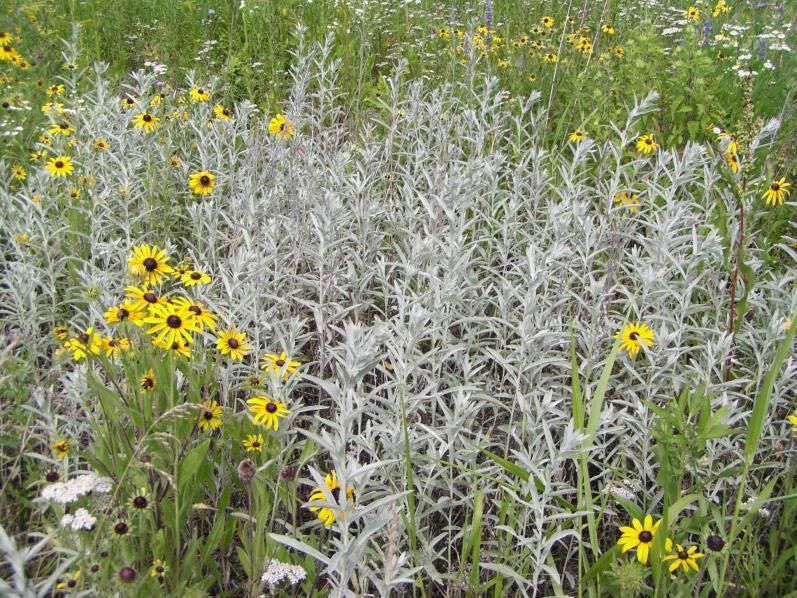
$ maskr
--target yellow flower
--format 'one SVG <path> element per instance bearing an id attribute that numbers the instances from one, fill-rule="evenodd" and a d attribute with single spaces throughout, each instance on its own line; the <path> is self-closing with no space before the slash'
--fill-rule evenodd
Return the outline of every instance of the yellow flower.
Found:
<path id="1" fill-rule="evenodd" d="M 53 331 L 54 337 L 61 342 L 63 342 L 67 340 L 69 336 L 68 328 L 64 326 L 56 326 Z"/>
<path id="2" fill-rule="evenodd" d="M 280 374 L 282 371 L 283 377 L 287 379 L 289 375 L 296 372 L 301 363 L 297 361 L 292 361 L 285 352 L 281 352 L 279 355 L 273 354 L 267 354 L 262 357 L 263 364 L 261 365 L 261 369 L 266 370 L 270 368 L 275 374 Z"/>
<path id="3" fill-rule="evenodd" d="M 52 135 L 59 135 L 68 136 L 75 132 L 75 128 L 65 121 L 61 121 L 61 122 L 53 124 L 47 131 Z"/>
<path id="4" fill-rule="evenodd" d="M 225 121 L 229 121 L 232 117 L 230 110 L 225 107 L 221 105 L 214 105 L 214 115 L 219 119 Z"/>
<path id="5" fill-rule="evenodd" d="M 19 165 L 15 165 L 11 167 L 11 171 L 15 180 L 24 180 L 27 178 L 27 174 L 23 166 Z"/>
<path id="6" fill-rule="evenodd" d="M 181 278 L 181 282 L 187 287 L 202 284 L 209 284 L 211 281 L 211 277 L 205 273 L 197 270 L 192 270 L 183 274 Z"/>
<path id="7" fill-rule="evenodd" d="M 50 158 L 46 165 L 46 167 L 52 177 L 65 177 L 71 175 L 75 169 L 69 156 L 59 156 L 57 157 Z"/>
<path id="8" fill-rule="evenodd" d="M 558 59 L 557 55 L 554 53 L 550 53 L 550 52 L 543 55 L 543 61 L 546 63 L 556 63 Z"/>
<path id="9" fill-rule="evenodd" d="M 210 99 L 210 95 L 207 90 L 199 87 L 193 87 L 189 93 L 189 97 L 193 103 L 208 102 Z"/>
<path id="10" fill-rule="evenodd" d="M 159 123 L 160 119 L 157 117 L 147 112 L 137 114 L 133 118 L 133 124 L 135 128 L 139 129 L 143 128 L 145 133 L 148 134 L 155 130 Z"/>
<path id="11" fill-rule="evenodd" d="M 614 53 L 617 58 L 623 58 L 625 53 L 624 47 L 620 46 L 616 46 L 614 49 Z"/>
<path id="12" fill-rule="evenodd" d="M 636 143 L 636 149 L 637 151 L 646 155 L 655 151 L 661 147 L 654 141 L 654 137 L 651 133 L 650 135 L 641 135 L 638 139 Z"/>
<path id="13" fill-rule="evenodd" d="M 171 345 L 178 343 L 191 344 L 193 340 L 191 333 L 199 331 L 192 313 L 176 305 L 170 303 L 153 307 L 150 311 L 150 316 L 144 319 L 145 323 L 154 324 L 151 328 L 147 330 L 147 334 L 156 335 L 155 342 L 160 344 Z"/>
<path id="14" fill-rule="evenodd" d="M 790 192 L 789 188 L 791 183 L 786 181 L 784 177 L 779 180 L 773 180 L 769 187 L 762 196 L 765 201 L 766 205 L 783 205 L 784 199 L 789 196 Z"/>
<path id="15" fill-rule="evenodd" d="M 685 17 L 687 21 L 699 22 L 700 18 L 700 10 L 696 6 L 692 6 L 687 9 L 685 13 Z"/>
<path id="16" fill-rule="evenodd" d="M 268 129 L 270 134 L 274 135 L 285 141 L 290 140 L 295 134 L 295 125 L 283 115 L 278 113 L 270 122 Z"/>
<path id="17" fill-rule="evenodd" d="M 151 289 L 147 287 L 143 288 L 132 286 L 124 287 L 127 292 L 127 298 L 133 301 L 132 305 L 134 310 L 141 311 L 148 311 L 157 305 L 167 303 L 167 300 L 160 297 Z"/>
<path id="18" fill-rule="evenodd" d="M 290 412 L 286 407 L 286 403 L 276 401 L 265 395 L 247 400 L 247 404 L 250 405 L 249 411 L 253 416 L 253 423 L 258 424 L 263 424 L 267 429 L 278 430 L 279 426 L 279 418 L 287 416 Z"/>
<path id="19" fill-rule="evenodd" d="M 81 189 L 77 188 L 78 187 L 74 187 L 70 189 L 69 195 L 72 200 L 78 200 L 81 194 Z"/>
<path id="20" fill-rule="evenodd" d="M 81 575 L 81 571 L 79 570 L 71 574 L 67 574 L 63 581 L 60 582 L 55 585 L 55 589 L 70 592 L 74 590 L 78 587 Z"/>
<path id="21" fill-rule="evenodd" d="M 86 331 L 68 340 L 65 344 L 65 348 L 72 352 L 74 361 L 78 362 L 85 358 L 90 353 L 96 355 L 100 354 L 102 346 L 102 340 L 100 335 L 94 332 L 93 327 L 89 327 Z"/>
<path id="22" fill-rule="evenodd" d="M 151 285 L 158 285 L 166 275 L 171 273 L 172 269 L 167 262 L 172 258 L 165 253 L 167 252 L 154 245 L 143 244 L 132 247 L 132 254 L 128 261 L 130 271 L 135 275 L 143 278 L 144 284 Z"/>
<path id="23" fill-rule="evenodd" d="M 152 107 L 156 107 L 160 106 L 162 102 L 166 97 L 164 93 L 157 93 L 150 98 L 149 105 Z"/>
<path id="24" fill-rule="evenodd" d="M 614 203 L 620 204 L 628 208 L 629 211 L 633 213 L 637 212 L 639 207 L 641 203 L 638 198 L 638 194 L 631 194 L 625 191 L 616 194 L 613 199 Z"/>
<path id="25" fill-rule="evenodd" d="M 167 574 L 168 568 L 164 561 L 160 559 L 155 559 L 150 569 L 150 576 L 152 577 L 163 578 Z"/>
<path id="26" fill-rule="evenodd" d="M 329 503 L 328 494 L 331 494 L 334 503 L 339 504 L 340 485 L 337 478 L 336 471 L 333 469 L 325 478 L 326 493 L 322 487 L 316 487 L 312 492 L 308 502 Z M 323 522 L 326 527 L 330 527 L 335 520 L 337 508 L 331 507 L 326 507 L 310 506 L 311 512 L 317 512 L 317 518 Z M 348 501 L 354 501 L 354 492 L 351 487 L 347 487 L 346 494 Z"/>
<path id="27" fill-rule="evenodd" d="M 224 355 L 229 354 L 233 360 L 242 360 L 244 356 L 251 351 L 247 341 L 246 334 L 238 332 L 234 325 L 231 329 L 220 331 L 216 344 L 217 349 Z"/>
<path id="28" fill-rule="evenodd" d="M 128 339 L 124 338 L 115 339 L 111 337 L 102 338 L 102 346 L 105 351 L 106 357 L 111 358 L 116 358 L 121 351 L 128 351 L 130 347 Z"/>
<path id="29" fill-rule="evenodd" d="M 209 171 L 203 170 L 190 175 L 189 180 L 189 186 L 194 193 L 198 195 L 209 195 L 213 190 L 215 182 L 215 176 L 211 173 Z"/>
<path id="30" fill-rule="evenodd" d="M 205 327 L 215 331 L 218 316 L 212 312 L 204 308 L 203 304 L 195 302 L 183 297 L 178 297 L 173 300 L 174 304 L 191 313 L 199 331 L 203 331 Z"/>
<path id="31" fill-rule="evenodd" d="M 156 378 L 153 369 L 149 368 L 141 378 L 139 382 L 139 386 L 143 392 L 151 392 L 156 386 Z"/>
<path id="32" fill-rule="evenodd" d="M 103 138 L 96 138 L 93 143 L 93 148 L 99 152 L 107 150 L 109 146 L 109 144 L 107 140 Z"/>
<path id="33" fill-rule="evenodd" d="M 623 526 L 619 528 L 622 533 L 618 543 L 622 548 L 622 552 L 625 553 L 631 549 L 636 548 L 637 554 L 637 559 L 643 564 L 647 564 L 650 549 L 652 545 L 655 535 L 661 523 L 660 519 L 654 526 L 652 516 L 648 515 L 644 519 L 644 525 L 642 525 L 638 519 L 634 518 L 632 522 L 633 527 Z"/>
<path id="34" fill-rule="evenodd" d="M 685 550 L 682 545 L 676 543 L 676 549 L 675 553 L 663 557 L 663 561 L 673 561 L 668 568 L 670 573 L 677 571 L 679 567 L 683 568 L 684 572 L 688 572 L 691 566 L 695 571 L 699 570 L 696 560 L 704 556 L 704 554 L 697 552 L 697 546 L 692 546 Z"/>
<path id="35" fill-rule="evenodd" d="M 729 153 L 725 155 L 726 161 L 733 172 L 736 173 L 739 171 L 739 163 L 737 155 L 734 153 Z"/>
<path id="36" fill-rule="evenodd" d="M 645 324 L 638 323 L 625 325 L 621 332 L 616 333 L 614 337 L 616 340 L 619 336 L 622 340 L 619 349 L 620 351 L 627 350 L 630 357 L 634 358 L 643 346 L 649 347 L 653 346 L 654 332 Z"/>
<path id="37" fill-rule="evenodd" d="M 38 150 L 30 155 L 30 159 L 33 161 L 38 161 L 36 162 L 43 160 L 48 155 L 48 151 L 44 149 L 40 149 L 42 150 Z"/>
<path id="38" fill-rule="evenodd" d="M 64 459 L 68 456 L 70 447 L 69 442 L 66 438 L 59 438 L 50 445 L 57 459 Z"/>
<path id="39" fill-rule="evenodd" d="M 210 401 L 206 401 L 202 404 L 202 408 L 197 425 L 203 431 L 211 431 L 221 426 L 223 423 L 221 419 L 222 409 L 215 400 Z"/>
<path id="40" fill-rule="evenodd" d="M 242 442 L 247 452 L 258 452 L 262 453 L 264 443 L 264 439 L 262 434 L 249 434 Z"/>
<path id="41" fill-rule="evenodd" d="M 133 97 L 127 96 L 121 100 L 121 104 L 123 109 L 128 109 L 132 108 L 136 106 L 137 102 Z"/>
<path id="42" fill-rule="evenodd" d="M 46 92 L 49 97 L 54 97 L 59 96 L 63 94 L 65 90 L 65 86 L 62 84 L 56 84 L 48 87 Z"/>
<path id="43" fill-rule="evenodd" d="M 550 16 L 544 16 L 541 21 L 544 27 L 548 28 L 552 28 L 555 22 L 554 18 Z"/>
<path id="44" fill-rule="evenodd" d="M 175 355 L 180 357 L 191 358 L 191 350 L 189 344 L 179 341 L 174 340 L 171 344 L 166 342 L 159 342 L 155 339 L 153 339 L 153 345 L 165 351 L 169 351 Z"/>
<path id="45" fill-rule="evenodd" d="M 605 23 L 602 26 L 601 30 L 605 33 L 610 36 L 615 34 L 615 30 L 613 26 L 611 24 Z"/>
<path id="46" fill-rule="evenodd" d="M 578 129 L 572 132 L 569 136 L 569 141 L 572 142 L 577 143 L 583 140 L 587 137 L 587 133 L 583 130 Z"/>

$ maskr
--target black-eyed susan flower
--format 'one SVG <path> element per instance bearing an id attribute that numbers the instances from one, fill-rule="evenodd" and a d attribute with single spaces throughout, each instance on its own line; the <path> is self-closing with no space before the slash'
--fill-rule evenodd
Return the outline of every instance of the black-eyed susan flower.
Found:
<path id="1" fill-rule="evenodd" d="M 283 115 L 278 113 L 275 117 L 271 119 L 268 129 L 270 134 L 274 135 L 285 141 L 290 140 L 295 134 L 295 125 Z"/>
<path id="2" fill-rule="evenodd" d="M 685 12 L 684 15 L 687 21 L 699 22 L 700 18 L 700 11 L 698 7 L 694 6 L 690 6 Z"/>
<path id="3" fill-rule="evenodd" d="M 189 186 L 194 193 L 198 195 L 209 195 L 213 190 L 215 182 L 215 177 L 210 171 L 205 170 L 194 173 L 192 173 L 189 178 Z"/>
<path id="4" fill-rule="evenodd" d="M 204 432 L 215 430 L 223 424 L 221 417 L 222 413 L 222 409 L 215 400 L 210 400 L 202 403 L 197 425 Z"/>
<path id="5" fill-rule="evenodd" d="M 30 155 L 31 161 L 38 162 L 46 158 L 49 152 L 44 149 L 40 149 Z"/>
<path id="6" fill-rule="evenodd" d="M 131 497 L 128 503 L 129 508 L 134 512 L 138 511 L 139 512 L 143 511 L 149 508 L 151 504 L 149 498 L 149 494 L 144 486 L 138 489 L 135 495 Z"/>
<path id="7" fill-rule="evenodd" d="M 264 444 L 264 439 L 262 434 L 249 434 L 242 442 L 242 443 L 247 452 L 255 452 L 262 453 L 263 448 Z"/>
<path id="8" fill-rule="evenodd" d="M 72 592 L 77 590 L 80 582 L 81 576 L 81 570 L 76 571 L 66 575 L 63 580 L 59 582 L 55 585 L 55 589 L 67 592 Z"/>
<path id="9" fill-rule="evenodd" d="M 63 94 L 65 90 L 64 84 L 55 84 L 48 87 L 46 91 L 48 97 L 55 97 L 59 96 Z"/>
<path id="10" fill-rule="evenodd" d="M 14 41 L 14 37 L 11 33 L 4 31 L 0 31 L 0 45 L 4 45 L 13 43 Z"/>
<path id="11" fill-rule="evenodd" d="M 780 180 L 773 180 L 768 189 L 764 193 L 762 197 L 765 201 L 766 205 L 783 205 L 784 199 L 789 196 L 790 192 L 789 188 L 791 183 L 787 182 L 785 178 L 781 178 Z"/>
<path id="12" fill-rule="evenodd" d="M 159 342 L 155 339 L 153 339 L 153 345 L 159 348 L 169 352 L 179 357 L 190 358 L 191 356 L 191 349 L 189 344 L 179 341 L 175 341 L 171 343 L 165 342 Z"/>
<path id="13" fill-rule="evenodd" d="M 155 306 L 167 303 L 167 300 L 160 296 L 153 290 L 148 287 L 143 288 L 134 286 L 128 286 L 124 288 L 127 292 L 126 297 L 131 300 L 133 309 L 147 312 Z"/>
<path id="14" fill-rule="evenodd" d="M 646 155 L 651 153 L 657 150 L 660 146 L 656 143 L 653 134 L 646 134 L 639 137 L 636 142 L 636 151 Z"/>
<path id="15" fill-rule="evenodd" d="M 170 158 L 170 165 L 175 168 L 179 167 L 181 165 L 181 161 L 177 155 L 172 155 Z"/>
<path id="16" fill-rule="evenodd" d="M 331 494 L 335 503 L 339 504 L 340 500 L 340 485 L 337 478 L 336 471 L 333 469 L 325 478 L 326 493 L 322 487 L 315 487 L 309 498 L 310 503 L 318 502 L 323 503 L 329 503 L 328 494 Z M 317 518 L 323 522 L 326 527 L 330 527 L 337 517 L 335 508 L 326 506 L 322 507 L 318 506 L 310 506 L 310 510 L 317 513 Z M 354 492 L 351 487 L 347 487 L 346 494 L 348 501 L 354 501 Z"/>
<path id="17" fill-rule="evenodd" d="M 132 532 L 132 526 L 128 522 L 124 521 L 118 521 L 113 528 L 113 532 L 115 536 L 122 537 L 126 536 Z"/>
<path id="18" fill-rule="evenodd" d="M 12 174 L 15 180 L 24 180 L 27 178 L 27 174 L 23 166 L 19 165 L 12 165 L 11 170 Z"/>
<path id="19" fill-rule="evenodd" d="M 614 338 L 621 337 L 620 351 L 627 350 L 630 357 L 633 359 L 643 346 L 651 347 L 654 343 L 654 331 L 645 324 L 641 324 L 638 322 L 634 324 L 626 324 L 621 331 L 615 334 Z"/>
<path id="20" fill-rule="evenodd" d="M 792 426 L 792 433 L 797 436 L 797 410 L 794 414 L 787 416 L 787 420 Z"/>
<path id="21" fill-rule="evenodd" d="M 107 337 L 102 339 L 102 348 L 104 349 L 106 357 L 114 359 L 118 357 L 119 353 L 129 351 L 130 347 L 128 338 L 119 338 Z"/>
<path id="22" fill-rule="evenodd" d="M 253 416 L 253 423 L 264 425 L 267 429 L 278 430 L 279 426 L 279 418 L 285 418 L 290 412 L 286 407 L 286 403 L 276 401 L 264 395 L 247 400 L 247 404 L 250 405 L 249 411 Z"/>
<path id="23" fill-rule="evenodd" d="M 624 191 L 615 195 L 613 199 L 614 202 L 623 206 L 633 213 L 637 212 L 641 204 L 637 194 Z"/>
<path id="24" fill-rule="evenodd" d="M 66 458 L 69 454 L 70 446 L 69 441 L 65 438 L 59 438 L 50 445 L 50 447 L 53 451 L 56 458 L 62 460 Z"/>
<path id="25" fill-rule="evenodd" d="M 101 152 L 107 150 L 109 147 L 109 142 L 104 138 L 96 138 L 93 143 L 92 146 L 95 151 Z"/>
<path id="26" fill-rule="evenodd" d="M 123 109 L 130 109 L 136 106 L 137 105 L 137 101 L 133 98 L 129 96 L 125 96 L 127 97 L 122 98 L 121 103 Z"/>
<path id="27" fill-rule="evenodd" d="M 160 559 L 155 559 L 150 569 L 150 576 L 163 579 L 168 571 L 168 567 L 164 561 Z"/>
<path id="28" fill-rule="evenodd" d="M 181 276 L 181 282 L 188 287 L 203 284 L 210 284 L 212 278 L 207 274 L 198 270 L 190 270 Z"/>
<path id="29" fill-rule="evenodd" d="M 74 169 L 71 158 L 67 156 L 57 156 L 49 159 L 46 165 L 46 168 L 51 176 L 56 177 L 65 177 L 70 175 L 73 173 Z"/>
<path id="30" fill-rule="evenodd" d="M 172 269 L 167 262 L 172 258 L 162 249 L 154 245 L 142 244 L 132 248 L 132 254 L 128 260 L 129 269 L 135 275 L 142 278 L 144 283 L 148 285 L 158 285 L 166 275 L 172 273 Z"/>
<path id="31" fill-rule="evenodd" d="M 555 23 L 555 19 L 553 17 L 549 16 L 544 16 L 541 21 L 543 26 L 546 28 L 551 28 L 553 27 Z"/>
<path id="32" fill-rule="evenodd" d="M 218 319 L 216 314 L 206 309 L 203 304 L 188 299 L 183 297 L 174 298 L 174 304 L 179 306 L 192 314 L 200 332 L 206 327 L 211 330 L 215 330 Z"/>
<path id="33" fill-rule="evenodd" d="M 635 547 L 637 554 L 637 559 L 643 564 L 647 563 L 651 547 L 656 533 L 661 523 L 661 519 L 653 525 L 653 520 L 651 515 L 647 515 L 644 519 L 644 526 L 638 519 L 634 518 L 632 522 L 632 527 L 624 526 L 620 527 L 622 535 L 618 542 L 621 547 L 624 554 Z"/>
<path id="34" fill-rule="evenodd" d="M 60 121 L 62 122 L 54 123 L 47 131 L 52 135 L 57 135 L 68 136 L 75 133 L 75 128 L 69 123 L 65 121 Z"/>
<path id="35" fill-rule="evenodd" d="M 622 59 L 625 55 L 625 51 L 623 47 L 621 46 L 616 46 L 613 51 L 614 51 L 614 55 L 618 58 Z"/>
<path id="36" fill-rule="evenodd" d="M 285 352 L 281 352 L 279 355 L 275 354 L 267 354 L 262 357 L 263 364 L 261 365 L 261 369 L 266 370 L 270 369 L 276 374 L 282 373 L 283 377 L 286 378 L 291 374 L 295 373 L 301 365 L 300 362 L 291 360 Z"/>
<path id="37" fill-rule="evenodd" d="M 70 189 L 69 194 L 70 199 L 75 200 L 79 199 L 82 192 L 80 188 L 74 187 Z"/>
<path id="38" fill-rule="evenodd" d="M 242 332 L 238 332 L 236 327 L 234 326 L 230 329 L 220 331 L 216 343 L 217 349 L 224 355 L 228 355 L 234 360 L 242 360 L 244 356 L 248 354 L 251 350 L 248 344 L 246 334 Z"/>
<path id="39" fill-rule="evenodd" d="M 219 119 L 225 121 L 229 121 L 232 115 L 229 109 L 221 105 L 214 105 L 214 115 Z"/>
<path id="40" fill-rule="evenodd" d="M 725 159 L 730 168 L 731 168 L 732 172 L 737 173 L 739 170 L 739 161 L 737 155 L 734 153 L 729 153 L 725 155 Z"/>
<path id="41" fill-rule="evenodd" d="M 570 134 L 568 138 L 570 142 L 577 143 L 584 140 L 587 136 L 587 133 L 583 130 L 579 129 L 574 131 Z"/>
<path id="42" fill-rule="evenodd" d="M 153 369 L 149 368 L 144 374 L 139 381 L 139 386 L 143 392 L 151 392 L 156 387 L 157 383 L 155 375 Z"/>
<path id="43" fill-rule="evenodd" d="M 210 96 L 209 92 L 205 89 L 200 87 L 194 86 L 189 92 L 189 97 L 191 101 L 195 103 L 206 102 L 210 101 Z"/>
<path id="44" fill-rule="evenodd" d="M 144 112 L 135 115 L 132 120 L 134 127 L 138 129 L 144 129 L 145 134 L 149 134 L 156 129 L 159 123 L 160 119 L 148 112 Z"/>
<path id="45" fill-rule="evenodd" d="M 119 305 L 110 307 L 103 313 L 107 324 L 116 324 L 129 321 L 139 327 L 143 325 L 143 320 L 147 315 L 146 310 L 136 309 L 136 305 L 129 301 L 126 301 Z"/>
<path id="46" fill-rule="evenodd" d="M 69 337 L 69 331 L 67 327 L 63 326 L 56 326 L 53 330 L 53 334 L 56 339 L 61 342 L 65 342 Z"/>
<path id="47" fill-rule="evenodd" d="M 199 331 L 193 316 L 190 312 L 172 303 L 168 303 L 151 308 L 149 317 L 144 318 L 145 323 L 154 325 L 147 330 L 147 334 L 155 335 L 155 342 L 164 344 L 183 343 L 187 344 L 193 342 L 192 333 Z"/>
<path id="48" fill-rule="evenodd" d="M 604 23 L 601 28 L 601 31 L 606 34 L 611 36 L 615 34 L 615 29 L 612 25 L 608 23 Z"/>
<path id="49" fill-rule="evenodd" d="M 702 558 L 704 554 L 697 552 L 697 546 L 691 546 L 686 550 L 681 544 L 676 544 L 676 549 L 674 553 L 663 557 L 663 561 L 673 561 L 668 568 L 670 573 L 678 571 L 679 566 L 683 568 L 684 572 L 688 572 L 690 567 L 697 571 L 699 570 L 697 563 L 697 559 Z"/>
<path id="50" fill-rule="evenodd" d="M 71 338 L 65 343 L 65 347 L 68 351 L 72 352 L 74 361 L 78 362 L 82 360 L 89 354 L 99 355 L 102 348 L 101 336 L 94 331 L 93 327 L 89 327 L 83 333 Z"/>

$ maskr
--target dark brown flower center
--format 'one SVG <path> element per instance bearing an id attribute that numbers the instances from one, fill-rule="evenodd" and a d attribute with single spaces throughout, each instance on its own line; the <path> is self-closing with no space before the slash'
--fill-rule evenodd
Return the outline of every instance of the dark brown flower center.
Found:
<path id="1" fill-rule="evenodd" d="M 133 500 L 132 502 L 134 507 L 135 507 L 139 509 L 143 509 L 147 507 L 148 506 L 148 502 L 145 496 L 136 496 Z"/>
<path id="2" fill-rule="evenodd" d="M 204 419 L 209 420 L 213 419 L 213 414 L 211 411 L 207 410 L 206 409 L 203 415 Z"/>
<path id="3" fill-rule="evenodd" d="M 686 550 L 682 550 L 678 552 L 678 558 L 682 560 L 686 560 L 690 557 L 689 556 Z"/>
<path id="4" fill-rule="evenodd" d="M 188 312 L 189 311 L 193 313 L 197 316 L 199 316 L 203 313 L 201 308 L 199 306 L 193 305 L 188 308 Z"/>
<path id="5" fill-rule="evenodd" d="M 117 312 L 116 317 L 120 320 L 124 320 L 128 318 L 129 316 L 129 312 L 128 310 L 124 308 L 120 308 Z"/>
<path id="6" fill-rule="evenodd" d="M 201 184 L 204 185 L 208 185 L 210 181 L 209 177 L 207 175 L 203 175 L 200 179 Z"/>
<path id="7" fill-rule="evenodd" d="M 780 187 L 780 185 L 776 183 L 773 183 L 771 186 L 772 191 L 776 191 L 775 192 L 779 191 Z"/>
<path id="8" fill-rule="evenodd" d="M 165 570 L 164 567 L 159 565 L 155 569 L 156 573 L 160 574 L 164 573 Z"/>
<path id="9" fill-rule="evenodd" d="M 89 342 L 90 338 L 89 334 L 83 333 L 79 335 L 78 339 L 79 339 L 81 343 L 85 344 Z"/>
<path id="10" fill-rule="evenodd" d="M 67 583 L 66 585 L 70 588 L 72 588 L 76 587 L 77 583 L 77 581 L 73 579 L 70 579 Z"/>
<path id="11" fill-rule="evenodd" d="M 68 124 L 66 123 L 60 123 L 59 126 L 61 130 L 66 130 L 70 128 Z"/>
<path id="12" fill-rule="evenodd" d="M 236 349 L 240 346 L 238 341 L 234 338 L 230 338 L 228 341 L 228 346 L 232 349 Z"/>
<path id="13" fill-rule="evenodd" d="M 112 347 L 116 347 L 117 345 L 116 341 L 112 340 L 111 339 L 108 343 L 109 346 Z"/>
<path id="14" fill-rule="evenodd" d="M 277 405 L 274 403 L 269 403 L 265 406 L 265 410 L 269 413 L 275 413 L 277 410 Z"/>
<path id="15" fill-rule="evenodd" d="M 636 332 L 632 332 L 629 334 L 629 338 L 633 341 L 637 341 L 639 338 L 639 334 Z"/>
<path id="16" fill-rule="evenodd" d="M 180 317 L 176 315 L 169 315 L 166 320 L 167 325 L 172 328 L 180 328 L 182 321 Z"/>
<path id="17" fill-rule="evenodd" d="M 285 361 L 281 359 L 279 359 L 275 362 L 278 367 L 282 367 L 285 363 Z"/>
<path id="18" fill-rule="evenodd" d="M 154 381 L 153 379 L 148 377 L 144 377 L 141 382 L 141 387 L 146 390 L 154 387 Z"/>
<path id="19" fill-rule="evenodd" d="M 189 276 L 194 280 L 198 280 L 202 278 L 202 275 L 198 272 L 194 272 Z"/>
<path id="20" fill-rule="evenodd" d="M 126 100 L 125 100 L 128 105 L 132 105 L 134 104 L 134 100 L 131 98 L 126 98 Z"/>
<path id="21" fill-rule="evenodd" d="M 260 442 L 257 440 L 253 440 L 251 444 L 252 446 L 252 447 L 256 448 L 260 447 Z"/>
<path id="22" fill-rule="evenodd" d="M 126 534 L 129 530 L 129 529 L 128 525 L 124 522 L 120 522 L 115 525 L 114 530 L 116 534 L 122 535 Z"/>
<path id="23" fill-rule="evenodd" d="M 157 261 L 153 258 L 149 257 L 143 260 L 143 262 L 144 267 L 147 271 L 151 272 L 155 270 L 158 266 L 158 265 Z"/>
<path id="24" fill-rule="evenodd" d="M 157 297 L 154 293 L 150 292 L 148 292 L 143 295 L 143 299 L 147 302 L 152 303 L 157 303 Z"/>
<path id="25" fill-rule="evenodd" d="M 652 142 L 652 140 L 650 139 L 646 139 L 645 142 L 646 144 L 650 145 Z"/>
<path id="26" fill-rule="evenodd" d="M 145 114 L 143 117 L 143 121 L 148 123 L 152 121 L 152 116 L 148 114 Z"/>
<path id="27" fill-rule="evenodd" d="M 204 95 L 205 93 L 205 91 L 201 88 L 198 89 L 198 94 L 200 95 Z"/>
<path id="28" fill-rule="evenodd" d="M 68 450 L 68 445 L 65 443 L 60 443 L 55 445 L 55 447 L 57 451 L 62 452 L 67 452 Z"/>
<path id="29" fill-rule="evenodd" d="M 280 132 L 284 132 L 286 128 L 287 124 L 288 123 L 285 122 L 281 123 L 279 128 Z"/>
<path id="30" fill-rule="evenodd" d="M 650 531 L 646 530 L 642 530 L 644 531 L 640 532 L 638 538 L 640 542 L 644 543 L 648 543 L 652 541 L 653 539 L 653 535 Z"/>
<path id="31" fill-rule="evenodd" d="M 55 162 L 55 167 L 60 169 L 64 167 L 64 163 L 61 161 L 59 160 Z"/>
<path id="32" fill-rule="evenodd" d="M 340 488 L 337 487 L 333 489 L 332 488 L 331 492 L 336 502 L 339 502 L 339 498 Z"/>

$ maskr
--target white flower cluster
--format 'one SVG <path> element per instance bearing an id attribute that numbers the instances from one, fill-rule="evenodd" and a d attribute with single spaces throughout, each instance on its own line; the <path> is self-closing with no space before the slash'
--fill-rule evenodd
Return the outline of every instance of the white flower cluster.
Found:
<path id="1" fill-rule="evenodd" d="M 62 517 L 60 523 L 61 527 L 65 528 L 69 528 L 74 531 L 79 531 L 84 530 L 88 531 L 92 529 L 97 521 L 95 517 L 90 514 L 85 508 L 80 508 L 73 514 L 67 514 Z"/>
<path id="2" fill-rule="evenodd" d="M 306 572 L 301 566 L 284 563 L 276 559 L 272 559 L 269 564 L 261 579 L 262 582 L 271 585 L 276 585 L 287 579 L 292 586 L 306 578 Z"/>
<path id="3" fill-rule="evenodd" d="M 68 504 L 77 500 L 81 497 L 92 492 L 103 493 L 111 492 L 112 482 L 109 478 L 99 476 L 93 473 L 89 473 L 74 478 L 68 481 L 55 483 L 44 488 L 41 493 L 41 499 L 53 501 L 62 504 Z"/>

